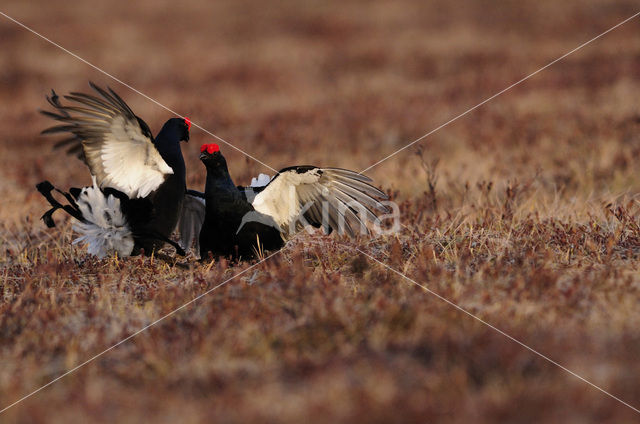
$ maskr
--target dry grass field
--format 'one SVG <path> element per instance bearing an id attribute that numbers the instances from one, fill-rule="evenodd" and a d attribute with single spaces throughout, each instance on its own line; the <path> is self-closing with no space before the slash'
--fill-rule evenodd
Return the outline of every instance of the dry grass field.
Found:
<path id="1" fill-rule="evenodd" d="M 360 253 L 358 248 L 634 406 L 640 409 L 640 175 L 635 167 L 640 157 L 640 22 L 638 17 L 367 172 L 401 207 L 401 229 L 396 235 L 355 239 L 303 234 L 263 264 L 214 262 L 185 269 L 151 258 L 96 260 L 72 243 L 71 221 L 57 213 L 58 229 L 48 230 L 39 218 L 48 206 L 33 186 L 45 177 L 64 189 L 91 181 L 83 163 L 52 149 L 53 140 L 38 135 L 50 123 L 37 113 L 51 87 L 60 92 L 88 89 L 88 80 L 113 87 L 155 131 L 172 114 L 0 15 L 0 409 L 244 270 L 243 274 L 1 414 L 0 422 L 287 422 L 637 422 L 639 414 Z M 275 168 L 307 163 L 361 170 L 640 10 L 635 1 L 371 1 L 221 1 L 59 2 L 4 0 L 0 10 Z M 217 140 L 194 127 L 190 144 L 184 145 L 189 186 L 201 190 L 205 171 L 198 158 L 200 144 Z M 238 184 L 268 169 L 220 142 Z"/>

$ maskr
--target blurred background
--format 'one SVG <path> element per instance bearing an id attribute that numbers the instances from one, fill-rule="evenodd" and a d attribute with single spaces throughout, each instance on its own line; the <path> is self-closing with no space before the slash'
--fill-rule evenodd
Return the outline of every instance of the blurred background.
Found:
<path id="1" fill-rule="evenodd" d="M 338 166 L 360 171 L 639 11 L 637 1 L 554 0 L 368 1 L 155 1 L 2 1 L 1 11 L 276 169 L 295 164 Z M 607 217 L 603 205 L 623 198 L 633 201 L 640 189 L 636 164 L 640 155 L 640 20 L 634 19 L 419 143 L 366 172 L 398 201 L 418 204 L 402 217 L 407 226 L 417 221 L 425 232 L 453 215 L 482 216 L 514 201 L 514 186 L 527 193 L 508 216 L 582 220 Z M 188 380 L 193 385 L 173 396 L 185 380 L 168 378 L 174 365 L 138 370 L 133 375 L 154 376 L 143 382 L 122 376 L 102 386 L 103 376 L 59 388 L 45 397 L 51 405 L 68 400 L 90 418 L 137 420 L 154 410 L 165 420 L 199 420 L 210 415 L 201 393 L 225 394 L 217 399 L 218 417 L 248 420 L 310 417 L 320 423 L 327 417 L 350 421 L 376 410 L 383 422 L 401 416 L 408 421 L 426 417 L 456 420 L 483 417 L 487 422 L 524 420 L 519 409 L 526 405 L 526 417 L 558 422 L 570 417 L 599 422 L 631 419 L 623 407 L 556 370 L 553 382 L 529 386 L 527 353 L 514 346 L 506 351 L 525 380 L 496 386 L 474 375 L 473 368 L 499 374 L 503 359 L 485 357 L 477 362 L 467 353 L 471 371 L 427 369 L 419 381 L 431 386 L 415 398 L 410 387 L 397 382 L 415 372 L 394 362 L 393 349 L 387 345 L 358 367 L 339 343 L 322 364 L 332 372 L 298 388 L 291 377 L 251 363 L 228 370 L 221 364 L 219 380 Z M 54 140 L 38 134 L 51 123 L 37 111 L 47 107 L 45 96 L 50 92 L 89 91 L 88 81 L 112 87 L 156 133 L 171 113 L 0 15 L 0 217 L 5 264 L 19 263 L 16 255 L 33 245 L 35 237 L 46 246 L 54 243 L 38 219 L 47 206 L 33 186 L 45 178 L 62 188 L 91 182 L 85 164 L 52 148 Z M 633 346 L 617 363 L 625 367 L 600 366 L 612 340 L 598 339 L 591 346 L 598 355 L 583 357 L 578 343 L 570 363 L 639 404 L 638 382 L 624 376 L 640 349 L 631 314 L 633 305 L 617 314 L 616 347 Z M 236 183 L 245 184 L 266 168 L 194 127 L 189 144 L 183 146 L 190 188 L 202 189 L 205 173 L 198 157 L 200 144 L 219 142 Z M 50 375 L 21 374 L 20 363 L 37 342 L 23 354 L 6 354 L 12 364 L 0 378 L 3 406 Z M 559 356 L 569 334 L 583 341 L 583 313 L 560 332 L 538 338 L 524 328 L 522 337 L 542 344 L 543 338 Z M 47 369 L 52 375 L 118 338 L 114 335 Z M 16 419 L 47 421 L 49 408 L 39 400 L 36 407 L 14 412 Z M 548 256 L 553 272 L 565 269 L 564 259 L 579 242 L 570 241 Z M 130 392 L 130 414 L 112 415 L 104 406 L 115 392 L 124 406 Z M 253 374 L 255 400 L 229 381 Z M 445 352 L 471 352 L 463 328 Z M 606 338 L 609 317 L 603 312 L 589 332 Z M 493 352 L 494 338 L 473 338 L 474 352 Z M 556 315 L 541 313 L 548 298 L 540 297 L 537 312 L 549 319 L 547 329 L 553 329 Z M 564 410 L 574 403 L 591 407 L 588 417 Z M 547 281 L 537 273 L 521 277 L 516 270 L 512 281 Z M 497 321 L 509 322 L 521 305 L 512 304 Z M 159 381 L 174 381 L 158 388 L 154 399 L 143 394 Z M 296 341 L 290 344 L 323 353 L 322 346 Z M 464 279 L 476 270 L 465 273 L 454 265 L 444 269 Z M 292 367 L 303 376 L 308 364 L 295 362 Z M 367 376 L 354 384 L 347 371 Z M 447 333 L 434 323 L 433 338 Z M 70 408 L 59 419 L 79 417 Z M 152 353 L 158 347 L 151 340 L 143 348 Z M 277 358 L 277 348 L 265 341 L 268 351 Z M 425 225 L 421 206 L 433 220 Z M 417 346 L 414 355 L 433 355 Z M 583 275 L 593 275 L 587 259 Z M 58 273 L 56 267 L 32 271 Z M 179 350 L 164 353 L 169 357 L 182 354 Z M 511 241 L 510 231 L 497 235 Z M 501 312 L 500 304 L 485 310 Z M 207 332 L 198 326 L 195 338 Z M 138 329 L 135 322 L 121 328 Z M 186 404 L 191 415 L 181 415 Z"/>

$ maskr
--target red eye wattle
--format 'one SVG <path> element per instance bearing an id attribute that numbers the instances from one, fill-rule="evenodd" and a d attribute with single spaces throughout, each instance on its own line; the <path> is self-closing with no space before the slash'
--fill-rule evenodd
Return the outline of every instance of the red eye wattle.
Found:
<path id="1" fill-rule="evenodd" d="M 206 151 L 210 154 L 212 154 L 219 151 L 219 146 L 216 144 L 203 144 L 200 149 L 201 153 L 205 152 Z"/>
<path id="2" fill-rule="evenodd" d="M 189 118 L 185 117 L 184 119 L 186 126 L 187 124 L 188 131 L 190 131 L 191 125 L 191 120 Z"/>

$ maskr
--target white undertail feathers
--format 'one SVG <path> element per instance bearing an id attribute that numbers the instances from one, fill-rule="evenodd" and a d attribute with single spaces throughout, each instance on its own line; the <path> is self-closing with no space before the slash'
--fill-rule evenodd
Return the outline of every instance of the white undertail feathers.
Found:
<path id="1" fill-rule="evenodd" d="M 75 223 L 72 229 L 81 235 L 74 240 L 73 244 L 84 243 L 89 253 L 101 258 L 116 253 L 120 256 L 129 256 L 134 248 L 134 239 L 125 217 L 120 208 L 120 200 L 112 195 L 106 196 L 98 186 L 93 176 L 93 186 L 83 188 L 77 200 L 77 204 L 86 222 Z"/>

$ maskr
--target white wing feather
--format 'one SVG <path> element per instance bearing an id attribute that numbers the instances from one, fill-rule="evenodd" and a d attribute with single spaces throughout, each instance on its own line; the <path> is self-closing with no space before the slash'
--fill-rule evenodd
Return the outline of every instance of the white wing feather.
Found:
<path id="1" fill-rule="evenodd" d="M 63 123 L 43 131 L 43 133 L 72 133 L 72 137 L 58 143 L 58 145 L 70 144 L 72 153 L 82 148 L 84 159 L 100 187 L 112 187 L 126 194 L 129 198 L 144 197 L 156 189 L 173 170 L 167 165 L 154 145 L 151 133 L 146 123 L 137 117 L 125 102 L 111 89 L 105 90 L 91 83 L 98 96 L 81 93 L 72 93 L 64 98 L 75 102 L 75 106 L 61 105 L 59 97 L 54 93 L 47 100 L 58 111 L 54 112 L 42 111 L 43 114 Z"/>
<path id="2" fill-rule="evenodd" d="M 283 233 L 292 231 L 292 227 L 299 228 L 301 214 L 309 224 L 320 225 L 326 229 L 330 228 L 354 236 L 358 228 L 367 233 L 366 220 L 378 220 L 377 216 L 372 210 L 388 212 L 388 208 L 379 202 L 375 197 L 386 199 L 386 194 L 369 184 L 369 178 L 355 172 L 336 168 L 330 168 L 301 167 L 280 171 L 271 181 L 251 202 L 255 210 L 273 218 Z"/>
<path id="3" fill-rule="evenodd" d="M 133 123 L 125 121 L 124 117 L 117 116 L 111 124 L 111 131 L 106 135 L 103 143 L 101 143 L 100 156 L 104 170 L 105 176 L 99 185 L 116 188 L 126 194 L 131 198 L 145 197 L 159 186 L 164 180 L 166 175 L 173 174 L 173 170 L 164 161 L 149 139 L 136 130 Z"/>
<path id="4" fill-rule="evenodd" d="M 320 179 L 319 169 L 316 168 L 312 170 L 304 173 L 298 173 L 294 171 L 287 171 L 278 175 L 264 190 L 256 195 L 252 203 L 255 210 L 262 213 L 270 216 L 282 227 L 287 226 L 299 214 L 301 207 L 298 190 L 304 186 L 318 183 Z"/>

